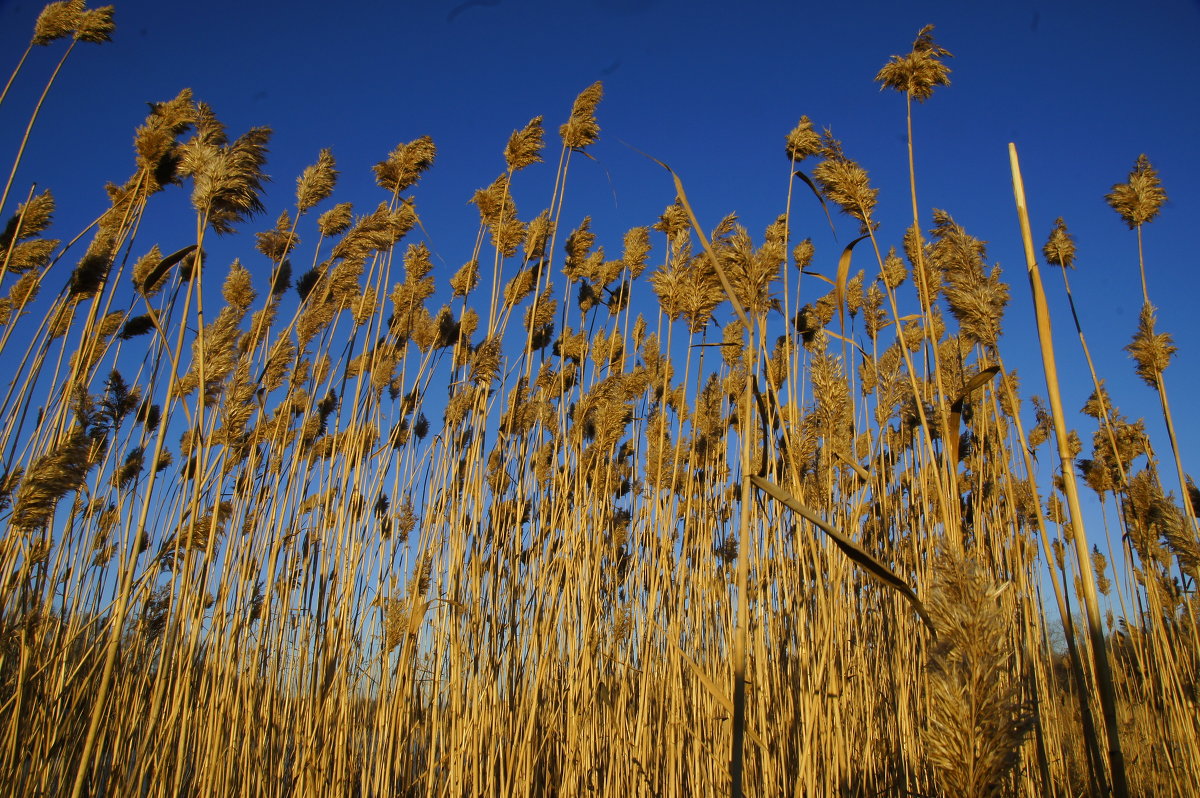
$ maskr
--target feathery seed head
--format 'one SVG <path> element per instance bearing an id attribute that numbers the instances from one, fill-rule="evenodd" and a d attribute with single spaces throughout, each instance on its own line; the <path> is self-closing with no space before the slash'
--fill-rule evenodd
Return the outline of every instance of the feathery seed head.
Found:
<path id="1" fill-rule="evenodd" d="M 230 144 L 225 143 L 224 129 L 203 103 L 197 105 L 196 133 L 192 140 L 180 146 L 181 156 L 179 174 L 193 178 L 192 204 L 217 234 L 234 233 L 234 224 L 266 209 L 261 201 L 262 183 L 268 179 L 263 170 L 267 152 L 266 146 L 271 134 L 270 128 L 254 127 Z"/>
<path id="2" fill-rule="evenodd" d="M 858 220 L 864 233 L 874 229 L 878 225 L 870 218 L 877 203 L 878 190 L 870 187 L 867 171 L 844 155 L 841 145 L 827 129 L 822 136 L 822 153 L 825 159 L 813 170 L 813 177 L 829 200 L 835 203 L 843 212 Z"/>
<path id="3" fill-rule="evenodd" d="M 332 194 L 338 175 L 331 150 L 326 148 L 320 151 L 317 163 L 306 167 L 297 181 L 297 208 L 299 213 L 304 213 L 327 198 Z"/>
<path id="4" fill-rule="evenodd" d="M 772 307 L 774 302 L 771 286 L 779 277 L 779 269 L 784 259 L 784 252 L 774 225 L 768 229 L 767 242 L 761 250 L 754 251 L 747 231 L 739 225 L 732 225 L 727 232 L 712 237 L 712 249 L 717 256 L 738 300 L 747 313 L 754 315 L 764 313 Z M 705 257 L 700 260 L 706 264 L 710 260 Z M 713 278 L 719 281 L 714 270 Z"/>
<path id="5" fill-rule="evenodd" d="M 151 112 L 147 117 L 143 127 L 147 129 L 159 129 L 167 131 L 174 137 L 183 134 L 192 126 L 196 119 L 198 110 L 192 90 L 185 88 L 173 99 L 163 102 L 150 103 Z"/>
<path id="6" fill-rule="evenodd" d="M 229 305 L 243 313 L 247 310 L 254 301 L 255 296 L 249 271 L 241 265 L 240 260 L 235 259 L 226 278 L 222 290 L 223 297 Z"/>
<path id="7" fill-rule="evenodd" d="M 585 216 L 579 227 L 568 235 L 565 245 L 566 257 L 563 270 L 569 281 L 574 282 L 585 276 L 585 266 L 595 240 L 595 235 L 590 231 L 591 217 Z"/>
<path id="8" fill-rule="evenodd" d="M 787 336 L 779 336 L 775 348 L 766 365 L 766 378 L 772 388 L 778 391 L 786 380 L 789 372 L 789 364 L 793 353 Z"/>
<path id="9" fill-rule="evenodd" d="M 543 210 L 539 215 L 529 222 L 526 228 L 526 235 L 524 245 L 526 261 L 539 261 L 545 258 L 545 250 L 550 241 L 555 228 L 554 223 L 549 219 L 549 210 Z"/>
<path id="10" fill-rule="evenodd" d="M 1128 182 L 1114 185 L 1111 191 L 1106 197 L 1106 201 L 1124 220 L 1131 230 L 1153 220 L 1158 214 L 1167 198 L 1156 170 L 1152 167 L 1146 155 L 1141 154 L 1130 173 Z"/>
<path id="11" fill-rule="evenodd" d="M 994 585 L 987 571 L 974 560 L 939 556 L 938 580 L 926 603 L 938 633 L 938 643 L 927 664 L 930 687 L 930 708 L 926 744 L 930 762 L 946 794 L 994 797 L 1003 796 L 1010 772 L 1019 764 L 1019 749 L 1034 720 L 1031 706 L 1022 696 L 1021 683 L 1010 663 L 1014 657 L 1007 628 L 1011 621 L 1011 599 L 1004 597 L 1004 584 Z"/>
<path id="12" fill-rule="evenodd" d="M 624 268 L 628 269 L 632 277 L 636 279 L 641 274 L 645 267 L 650 248 L 649 227 L 637 227 L 628 231 L 624 238 L 624 250 L 622 261 Z"/>
<path id="13" fill-rule="evenodd" d="M 0 261 L 7 265 L 8 271 L 18 274 L 28 272 L 32 274 L 37 274 L 51 262 L 51 257 L 61 241 L 57 239 L 35 239 L 35 240 L 19 242 L 7 250 L 0 249 Z"/>
<path id="14" fill-rule="evenodd" d="M 890 248 L 884 261 L 884 266 L 881 274 L 885 285 L 889 288 L 893 290 L 903 283 L 909 274 L 903 260 L 898 255 L 894 247 Z"/>
<path id="15" fill-rule="evenodd" d="M 1100 379 L 1098 388 L 1093 391 L 1081 409 L 1082 413 L 1098 420 L 1106 421 L 1115 410 L 1105 387 L 1105 381 Z"/>
<path id="16" fill-rule="evenodd" d="M 1062 217 L 1058 217 L 1047 241 L 1043 248 L 1043 254 L 1049 264 L 1065 268 L 1074 268 L 1074 264 L 1076 249 L 1073 239 L 1069 233 Z"/>
<path id="17" fill-rule="evenodd" d="M 879 333 L 884 327 L 887 315 L 884 306 L 885 297 L 877 282 L 872 282 L 866 292 L 864 299 L 864 320 L 867 333 L 872 340 L 876 339 Z"/>
<path id="18" fill-rule="evenodd" d="M 673 203 L 666 208 L 656 224 L 651 228 L 664 233 L 672 244 L 687 237 L 690 230 L 690 223 L 686 210 L 677 198 Z"/>
<path id="19" fill-rule="evenodd" d="M 166 284 L 169 274 L 169 270 L 163 270 L 153 285 L 145 286 L 145 280 L 155 273 L 164 258 L 158 246 L 154 245 L 147 254 L 135 262 L 132 272 L 132 279 L 135 285 L 144 292 L 147 297 L 151 297 L 158 293 Z"/>
<path id="20" fill-rule="evenodd" d="M 576 99 L 568 122 L 560 127 L 560 136 L 565 147 L 572 149 L 582 149 L 593 143 L 598 137 L 600 130 L 595 114 L 595 110 L 603 95 L 602 83 L 598 81 L 581 92 Z"/>
<path id="21" fill-rule="evenodd" d="M 465 297 L 477 286 L 480 274 L 479 269 L 479 263 L 478 259 L 472 259 L 462 266 L 449 281 L 455 297 Z"/>
<path id="22" fill-rule="evenodd" d="M 113 20 L 114 12 L 114 6 L 106 6 L 93 9 L 84 9 L 77 18 L 75 32 L 75 40 L 92 43 L 102 43 L 111 41 L 111 35 L 115 28 L 115 24 Z"/>
<path id="23" fill-rule="evenodd" d="M 49 228 L 55 208 L 55 202 L 50 190 L 44 190 L 39 194 L 35 195 L 27 202 L 19 205 L 15 214 L 0 233 L 0 255 L 16 241 L 24 241 Z"/>
<path id="24" fill-rule="evenodd" d="M 499 374 L 501 358 L 501 339 L 497 336 L 493 336 L 480 343 L 473 355 L 470 366 L 470 380 L 478 386 L 489 386 Z"/>
<path id="25" fill-rule="evenodd" d="M 350 302 L 350 307 L 352 319 L 356 326 L 360 326 L 366 323 L 375 313 L 378 307 L 378 293 L 374 285 L 369 285 L 358 294 L 353 297 Z"/>
<path id="26" fill-rule="evenodd" d="M 707 326 L 715 310 L 726 298 L 725 293 L 710 259 L 706 253 L 702 253 L 696 258 L 687 258 L 681 271 L 677 297 L 673 300 L 679 303 L 681 315 L 688 322 L 689 330 L 694 333 L 699 333 Z"/>
<path id="27" fill-rule="evenodd" d="M 431 166 L 436 155 L 436 147 L 430 136 L 424 136 L 405 144 L 400 144 L 389 154 L 388 158 L 373 167 L 378 185 L 395 195 L 409 188 L 417 183 L 422 173 Z"/>
<path id="28" fill-rule="evenodd" d="M 428 247 L 422 242 L 418 242 L 407 247 L 404 258 L 404 265 L 406 280 L 415 281 L 425 278 L 433 268 L 431 257 Z"/>
<path id="29" fill-rule="evenodd" d="M 951 53 L 934 43 L 932 36 L 933 26 L 927 25 L 919 31 L 911 52 L 904 56 L 894 55 L 880 71 L 875 78 L 882 86 L 906 93 L 920 102 L 929 99 L 937 86 L 949 85 L 950 69 L 940 60 L 945 57 L 953 57 Z"/>
<path id="30" fill-rule="evenodd" d="M 30 467 L 15 494 L 10 524 L 14 529 L 34 529 L 44 525 L 52 518 L 57 501 L 71 491 L 83 487 L 85 476 L 94 464 L 94 447 L 100 443 L 87 434 L 81 426 L 75 426 L 65 440 L 53 450 L 37 458 Z"/>
<path id="31" fill-rule="evenodd" d="M 805 238 L 793 248 L 792 257 L 797 269 L 802 271 L 810 266 L 815 254 L 815 249 L 811 238 Z"/>
<path id="32" fill-rule="evenodd" d="M 503 303 L 505 308 L 513 307 L 532 294 L 536 286 L 536 276 L 533 269 L 522 269 L 508 281 L 503 291 Z"/>
<path id="33" fill-rule="evenodd" d="M 352 204 L 348 202 L 338 204 L 318 217 L 317 223 L 319 232 L 325 237 L 331 237 L 339 235 L 348 229 L 352 221 Z"/>
<path id="34" fill-rule="evenodd" d="M 256 248 L 273 263 L 281 263 L 287 256 L 299 243 L 299 238 L 292 230 L 292 224 L 290 214 L 285 209 L 278 218 L 275 227 L 271 230 L 256 233 L 257 244 Z"/>
<path id="35" fill-rule="evenodd" d="M 534 350 L 546 345 L 551 341 L 554 325 L 554 319 L 557 312 L 557 300 L 553 298 L 552 285 L 538 296 L 537 300 L 526 310 L 524 321 L 525 329 L 534 336 Z"/>
<path id="36" fill-rule="evenodd" d="M 35 272 L 27 272 L 18 279 L 12 286 L 7 297 L 0 301 L 4 307 L 3 317 L 0 323 L 5 324 L 9 323 L 13 310 L 23 314 L 25 308 L 37 295 L 40 283 L 40 275 Z"/>
<path id="37" fill-rule="evenodd" d="M 103 287 L 112 265 L 114 240 L 104 238 L 100 233 L 77 265 L 71 276 L 69 287 L 69 291 L 72 296 L 90 297 Z"/>
<path id="38" fill-rule="evenodd" d="M 821 143 L 820 136 L 813 128 L 811 120 L 806 116 L 802 116 L 797 125 L 786 136 L 786 153 L 790 161 L 795 164 L 821 152 Z"/>
<path id="39" fill-rule="evenodd" d="M 935 211 L 934 242 L 923 260 L 939 270 L 946 280 L 943 286 L 933 273 L 926 276 L 927 304 L 931 304 L 939 288 L 943 291 L 953 314 L 960 324 L 961 334 L 968 343 L 978 343 L 990 347 L 997 346 L 1003 313 L 1009 299 L 1009 287 L 1000 280 L 1000 271 L 998 265 L 987 271 L 984 261 L 986 254 L 985 243 L 972 237 L 944 211 Z"/>
<path id="40" fill-rule="evenodd" d="M 864 280 L 865 272 L 861 269 L 848 281 L 846 289 L 846 302 L 847 310 L 852 318 L 856 317 L 857 313 L 864 308 L 866 300 L 863 284 Z"/>
<path id="41" fill-rule="evenodd" d="M 542 161 L 541 152 L 544 147 L 542 117 L 537 115 L 522 130 L 514 132 L 506 145 L 505 154 L 506 163 L 510 171 L 516 171 Z"/>
<path id="42" fill-rule="evenodd" d="M 1140 313 L 1138 330 L 1133 340 L 1125 349 L 1136 362 L 1136 373 L 1151 387 L 1158 387 L 1158 379 L 1169 364 L 1171 358 L 1177 349 L 1170 334 L 1156 334 L 1154 329 L 1156 321 L 1154 306 L 1145 302 Z"/>
<path id="43" fill-rule="evenodd" d="M 504 257 L 510 257 L 515 254 L 518 247 L 525 239 L 526 233 L 525 225 L 517 219 L 517 210 L 510 192 L 510 172 L 500 174 L 488 188 L 477 190 L 470 203 L 477 205 L 480 213 L 481 221 L 490 231 L 492 243 Z"/>
<path id="44" fill-rule="evenodd" d="M 70 0 L 62 2 L 51 2 L 42 9 L 35 23 L 34 34 L 32 44 L 38 46 L 46 46 L 52 42 L 72 34 L 76 29 L 85 7 L 84 0 Z"/>

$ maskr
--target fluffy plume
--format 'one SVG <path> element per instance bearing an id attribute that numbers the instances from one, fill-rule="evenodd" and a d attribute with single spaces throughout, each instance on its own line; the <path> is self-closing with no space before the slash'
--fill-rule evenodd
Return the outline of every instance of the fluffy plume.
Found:
<path id="1" fill-rule="evenodd" d="M 332 151 L 328 149 L 321 149 L 317 163 L 307 167 L 297 180 L 297 190 L 296 199 L 299 212 L 304 213 L 331 195 L 338 176 Z"/>
<path id="2" fill-rule="evenodd" d="M 1063 268 L 1074 268 L 1075 254 L 1076 250 L 1074 241 L 1068 231 L 1063 218 L 1059 217 L 1056 221 L 1047 241 L 1043 248 L 1043 255 L 1049 264 L 1059 266 Z"/>
<path id="3" fill-rule="evenodd" d="M 1155 308 L 1149 303 L 1144 303 L 1140 313 L 1138 330 L 1133 340 L 1125 349 L 1136 362 L 1136 373 L 1151 387 L 1157 387 L 1159 378 L 1170 362 L 1172 356 L 1176 350 L 1171 336 L 1165 333 L 1159 334 L 1155 332 Z"/>
<path id="4" fill-rule="evenodd" d="M 505 159 L 509 170 L 516 171 L 542 161 L 541 152 L 544 147 L 542 121 L 542 116 L 536 116 L 522 130 L 514 132 L 507 143 L 505 150 Z"/>
<path id="5" fill-rule="evenodd" d="M 949 69 L 940 59 L 953 56 L 942 47 L 934 43 L 932 36 L 933 26 L 929 25 L 920 30 L 910 53 L 904 56 L 894 55 L 875 77 L 882 86 L 906 93 L 920 102 L 929 99 L 937 86 L 949 85 Z"/>
<path id="6" fill-rule="evenodd" d="M 380 186 L 394 195 L 409 188 L 417 183 L 422 173 L 432 165 L 436 154 L 436 147 L 431 137 L 423 136 L 409 143 L 398 145 L 389 155 L 387 159 L 375 165 L 374 170 L 377 182 Z"/>
<path id="7" fill-rule="evenodd" d="M 595 116 L 595 110 L 603 95 L 603 85 L 597 81 L 579 94 L 574 103 L 569 121 L 560 127 L 560 135 L 565 147 L 573 149 L 582 149 L 593 143 L 598 137 L 600 128 Z"/>
<path id="8" fill-rule="evenodd" d="M 1118 213 L 1131 229 L 1152 221 L 1158 214 L 1167 197 L 1156 171 L 1151 165 L 1146 155 L 1141 154 L 1130 172 L 1128 182 L 1114 185 L 1106 198 L 1109 205 Z"/>

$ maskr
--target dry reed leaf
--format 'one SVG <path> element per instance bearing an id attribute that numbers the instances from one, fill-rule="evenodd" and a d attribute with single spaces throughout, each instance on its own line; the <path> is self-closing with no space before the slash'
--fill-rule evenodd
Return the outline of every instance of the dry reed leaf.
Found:
<path id="1" fill-rule="evenodd" d="M 932 633 L 936 634 L 934 627 L 922 603 L 910 586 L 881 562 L 855 542 L 838 531 L 822 519 L 813 511 L 802 504 L 789 493 L 766 478 L 758 475 L 750 475 L 749 479 L 756 486 L 825 532 L 835 544 L 852 560 L 861 566 L 869 574 L 881 582 L 893 588 L 906 598 Z"/>
<path id="2" fill-rule="evenodd" d="M 630 147 L 640 154 L 656 163 L 671 174 L 677 194 L 677 199 L 685 211 L 687 216 L 714 268 L 716 274 L 727 297 L 730 301 L 738 318 L 746 329 L 753 329 L 749 323 L 745 312 L 735 294 L 728 278 L 720 264 L 720 260 L 713 250 L 708 238 L 703 231 L 694 212 L 687 198 L 681 179 L 666 163 L 635 148 Z"/>
<path id="3" fill-rule="evenodd" d="M 415 637 L 419 632 L 425 616 L 431 606 L 438 603 L 446 604 L 465 614 L 468 612 L 467 607 L 461 603 L 451 599 L 443 598 L 435 598 L 426 600 L 418 600 L 410 614 L 407 626 L 407 632 L 410 637 Z"/>
<path id="4" fill-rule="evenodd" d="M 869 353 L 857 342 L 848 337 L 831 331 L 827 329 L 823 329 L 822 332 L 826 335 L 844 342 L 852 346 L 858 351 L 860 355 L 866 358 L 870 357 Z"/>
<path id="5" fill-rule="evenodd" d="M 800 272 L 805 275 L 814 277 L 831 286 L 836 286 L 835 281 L 818 272 L 805 269 Z"/>
<path id="6" fill-rule="evenodd" d="M 808 175 L 801 171 L 796 171 L 793 176 L 799 178 L 805 183 L 821 205 L 836 241 L 836 228 L 829 211 L 827 202 L 823 194 L 820 189 Z"/>
<path id="7" fill-rule="evenodd" d="M 849 243 L 845 248 L 840 256 L 834 285 L 835 293 L 834 297 L 836 306 L 838 310 L 840 327 L 844 330 L 844 320 L 846 296 L 846 288 L 853 250 L 856 245 L 865 239 L 870 238 L 869 234 L 858 237 Z"/>
<path id="8" fill-rule="evenodd" d="M 147 274 L 140 287 L 144 294 L 149 292 L 165 275 L 173 267 L 198 248 L 196 244 L 192 244 L 167 256 L 151 271 Z"/>
<path id="9" fill-rule="evenodd" d="M 839 450 L 834 450 L 834 455 L 844 462 L 847 465 L 865 482 L 869 482 L 870 479 L 869 472 L 858 463 L 846 454 Z"/>
<path id="10" fill-rule="evenodd" d="M 991 381 L 1000 370 L 999 366 L 990 366 L 977 374 L 968 381 L 959 396 L 951 405 L 951 411 L 948 423 L 950 437 L 948 462 L 952 464 L 958 463 L 961 441 L 961 415 L 965 402 L 974 391 Z"/>

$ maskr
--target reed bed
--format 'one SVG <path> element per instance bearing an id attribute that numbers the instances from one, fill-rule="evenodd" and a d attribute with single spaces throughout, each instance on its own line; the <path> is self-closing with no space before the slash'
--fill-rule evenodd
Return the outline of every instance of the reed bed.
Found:
<path id="1" fill-rule="evenodd" d="M 338 202 L 336 158 L 326 150 L 297 179 L 294 205 L 269 211 L 263 188 L 269 129 L 233 133 L 189 90 L 155 105 L 136 134 L 132 177 L 109 188 L 111 206 L 69 243 L 51 237 L 54 195 L 5 187 L 0 245 L 0 344 L 10 377 L 0 414 L 0 791 L 15 796 L 874 795 L 1194 795 L 1200 792 L 1197 697 L 1197 493 L 1171 429 L 1167 459 L 1118 408 L 1099 377 L 1083 415 L 1065 420 L 1052 361 L 1021 385 L 999 342 L 1014 280 L 947 211 L 922 209 L 911 170 L 912 227 L 885 231 L 876 220 L 877 189 L 837 140 L 804 117 L 782 140 L 780 168 L 795 174 L 778 218 L 756 237 L 733 216 L 702 227 L 679 180 L 664 174 L 663 214 L 617 237 L 563 213 L 569 178 L 599 134 L 600 83 L 583 90 L 559 127 L 535 117 L 496 150 L 499 175 L 472 198 L 480 216 L 472 256 L 454 275 L 436 274 L 413 200 L 437 150 L 427 137 L 400 144 L 375 166 L 376 206 Z M 911 159 L 914 114 L 949 79 L 948 56 L 927 28 L 875 78 L 906 96 Z M 113 11 L 72 0 L 46 6 L 30 47 L 103 43 L 112 31 Z M 1144 155 L 1108 199 L 1141 244 L 1166 195 Z M 1174 350 L 1147 294 L 1130 353 L 1171 424 L 1164 372 Z M 141 220 L 164 191 L 191 195 L 194 237 L 163 241 Z M 1072 268 L 1075 247 L 1061 219 L 1040 253 L 1043 270 Z M 517 209 L 514 189 L 533 169 L 555 170 L 543 207 Z M 799 232 L 829 215 L 848 244 L 821 254 Z M 256 269 L 207 257 L 218 235 L 239 243 Z M 1030 236 L 1028 274 L 1040 315 L 1051 313 Z M 1095 494 L 1104 530 L 1087 529 L 1083 490 Z"/>

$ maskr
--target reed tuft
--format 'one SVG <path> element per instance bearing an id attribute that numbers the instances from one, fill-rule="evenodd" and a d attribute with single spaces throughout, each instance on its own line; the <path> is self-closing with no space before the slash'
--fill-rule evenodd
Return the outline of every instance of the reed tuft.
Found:
<path id="1" fill-rule="evenodd" d="M 571 149 L 583 149 L 596 141 L 601 130 L 595 115 L 596 108 L 603 96 L 603 85 L 597 81 L 582 91 L 576 98 L 568 121 L 560 127 L 560 134 L 564 147 Z"/>
<path id="2" fill-rule="evenodd" d="M 942 58 L 953 57 L 947 50 L 934 42 L 932 35 L 934 26 L 928 25 L 920 30 L 909 54 L 902 56 L 894 55 L 874 78 L 884 88 L 891 88 L 904 93 L 921 103 L 931 97 L 935 88 L 949 84 L 950 69 L 942 62 Z"/>
<path id="3" fill-rule="evenodd" d="M 938 569 L 938 580 L 926 604 L 938 633 L 938 642 L 928 660 L 929 720 L 924 733 L 929 759 L 944 794 L 958 796 L 999 796 L 1008 794 L 1011 777 L 1020 760 L 1021 745 L 1035 718 L 1021 695 L 1021 684 L 1015 677 L 1015 653 L 1007 634 L 1013 610 L 1009 583 L 994 584 L 977 562 L 944 554 Z"/>
<path id="4" fill-rule="evenodd" d="M 1111 208 L 1116 211 L 1132 230 L 1155 219 L 1168 197 L 1156 172 L 1146 155 L 1142 154 L 1138 158 L 1130 172 L 1128 182 L 1114 185 L 1106 199 Z"/>

